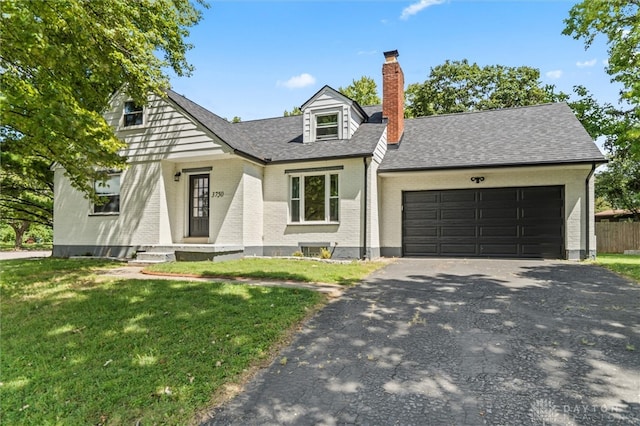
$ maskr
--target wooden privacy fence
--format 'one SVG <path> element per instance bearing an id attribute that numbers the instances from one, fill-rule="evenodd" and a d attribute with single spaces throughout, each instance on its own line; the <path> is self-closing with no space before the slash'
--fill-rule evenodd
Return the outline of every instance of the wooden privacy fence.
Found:
<path id="1" fill-rule="evenodd" d="M 626 250 L 640 250 L 640 222 L 595 222 L 595 230 L 597 241 L 597 252 L 602 253 L 622 253 Z"/>

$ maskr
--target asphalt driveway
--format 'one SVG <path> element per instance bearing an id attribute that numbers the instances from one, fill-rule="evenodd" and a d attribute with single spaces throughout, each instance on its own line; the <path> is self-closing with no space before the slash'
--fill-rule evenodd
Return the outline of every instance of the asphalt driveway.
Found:
<path id="1" fill-rule="evenodd" d="M 556 261 L 416 259 L 402 259 L 371 276 L 363 285 L 351 289 L 313 318 L 270 367 L 259 374 L 238 397 L 211 413 L 210 425 L 294 424 L 299 425 L 485 425 L 640 425 L 640 286 L 596 266 Z"/>

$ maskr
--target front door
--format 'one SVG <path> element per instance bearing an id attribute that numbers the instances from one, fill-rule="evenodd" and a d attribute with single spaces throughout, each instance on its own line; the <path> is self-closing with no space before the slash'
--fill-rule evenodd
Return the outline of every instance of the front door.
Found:
<path id="1" fill-rule="evenodd" d="M 194 237 L 209 237 L 209 174 L 189 175 L 189 236 Z"/>

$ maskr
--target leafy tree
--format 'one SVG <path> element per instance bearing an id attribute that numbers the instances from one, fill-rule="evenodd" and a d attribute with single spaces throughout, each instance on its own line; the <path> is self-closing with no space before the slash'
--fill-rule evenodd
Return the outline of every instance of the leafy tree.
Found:
<path id="1" fill-rule="evenodd" d="M 589 48 L 600 33 L 606 37 L 609 48 L 609 58 L 607 68 L 607 72 L 612 76 L 612 80 L 619 82 L 625 87 L 620 96 L 634 105 L 640 105 L 640 55 L 638 54 L 640 46 L 640 3 L 636 0 L 612 0 L 602 1 L 584 0 L 570 8 L 569 17 L 564 21 L 566 26 L 562 33 L 584 41 L 585 48 Z"/>
<path id="2" fill-rule="evenodd" d="M 237 123 L 241 122 L 241 117 L 237 116 L 234 116 L 231 121 L 231 123 Z"/>
<path id="3" fill-rule="evenodd" d="M 607 1 L 595 1 L 585 0 L 572 7 L 565 22 L 566 26 L 562 33 L 584 41 L 586 50 L 590 47 L 597 36 L 602 34 L 606 38 L 609 49 L 607 71 L 612 77 L 612 81 L 621 83 L 623 87 L 620 93 L 621 104 L 617 108 L 609 107 L 616 116 L 617 133 L 608 142 L 613 155 L 622 155 L 635 157 L 636 161 L 640 161 L 640 54 L 640 3 L 636 1 L 611 0 Z"/>
<path id="4" fill-rule="evenodd" d="M 284 110 L 284 117 L 300 115 L 302 114 L 302 112 L 300 108 L 296 106 L 294 106 L 291 111 Z"/>
<path id="5" fill-rule="evenodd" d="M 550 85 L 543 86 L 540 80 L 540 73 L 538 69 L 526 66 L 516 67 L 509 67 L 501 65 L 492 65 L 481 67 L 475 63 L 471 64 L 466 60 L 450 61 L 432 68 L 428 79 L 423 83 L 410 84 L 407 89 L 405 114 L 409 117 L 417 117 L 437 114 L 484 110 L 523 106 L 568 100 L 568 95 L 555 92 L 555 87 Z"/>
<path id="6" fill-rule="evenodd" d="M 606 169 L 596 175 L 596 197 L 601 198 L 614 208 L 628 210 L 634 214 L 636 219 L 640 220 L 640 162 L 619 156 L 611 157 Z"/>
<path id="7" fill-rule="evenodd" d="M 22 248 L 23 238 L 34 223 L 43 225 L 51 228 L 53 219 L 53 173 L 50 168 L 51 163 L 39 157 L 23 157 L 16 153 L 10 146 L 11 142 L 3 142 L 3 148 L 7 145 L 7 150 L 2 151 L 0 159 L 2 166 L 0 173 L 0 185 L 2 189 L 0 193 L 0 215 L 2 222 L 10 226 L 15 232 L 15 248 Z"/>
<path id="8" fill-rule="evenodd" d="M 102 116 L 115 90 L 124 88 L 136 103 L 144 104 L 149 92 L 161 94 L 168 85 L 167 69 L 180 76 L 189 74 L 192 70 L 185 57 L 186 52 L 191 46 L 184 41 L 189 28 L 200 20 L 201 14 L 189 0 L 130 1 L 126 0 L 69 0 L 46 1 L 3 0 L 0 52 L 0 86 L 2 90 L 0 109 L 0 149 L 25 159 L 26 165 L 42 161 L 48 164 L 55 162 L 62 166 L 74 186 L 89 195 L 94 195 L 92 180 L 103 175 L 95 169 L 116 169 L 125 167 L 125 160 L 118 153 L 124 146 Z M 201 5 L 207 7 L 203 0 L 194 0 Z"/>
<path id="9" fill-rule="evenodd" d="M 353 100 L 364 106 L 381 104 L 381 100 L 377 93 L 377 86 L 375 82 L 371 77 L 363 76 L 358 80 L 353 79 L 351 84 L 345 87 L 339 87 L 338 91 Z"/>

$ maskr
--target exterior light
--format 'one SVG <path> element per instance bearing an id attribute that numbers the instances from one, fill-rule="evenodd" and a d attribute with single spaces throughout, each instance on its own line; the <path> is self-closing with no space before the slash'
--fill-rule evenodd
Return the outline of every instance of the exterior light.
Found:
<path id="1" fill-rule="evenodd" d="M 175 182 L 179 182 L 180 181 L 181 173 L 179 170 L 174 176 L 174 180 Z"/>

